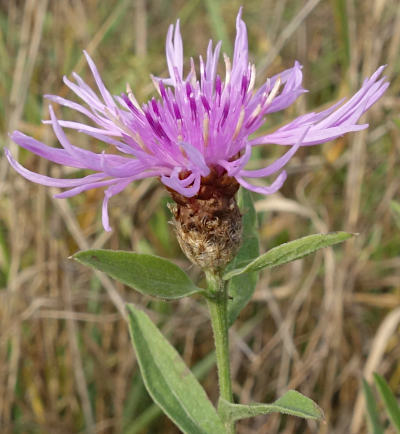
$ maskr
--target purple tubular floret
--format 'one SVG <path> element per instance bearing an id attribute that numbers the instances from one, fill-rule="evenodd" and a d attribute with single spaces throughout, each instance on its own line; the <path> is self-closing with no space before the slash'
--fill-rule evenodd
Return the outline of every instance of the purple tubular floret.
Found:
<path id="1" fill-rule="evenodd" d="M 122 93 L 121 96 L 124 101 L 129 108 L 133 113 L 138 114 L 139 112 L 137 108 L 133 105 L 128 96 L 124 93 Z"/>

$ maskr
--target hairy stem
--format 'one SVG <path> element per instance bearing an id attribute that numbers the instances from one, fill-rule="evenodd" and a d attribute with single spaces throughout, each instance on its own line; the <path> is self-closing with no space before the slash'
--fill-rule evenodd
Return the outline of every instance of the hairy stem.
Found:
<path id="1" fill-rule="evenodd" d="M 229 336 L 228 331 L 227 308 L 228 303 L 227 282 L 222 280 L 221 275 L 215 272 L 207 272 L 206 274 L 209 292 L 214 296 L 208 299 L 208 303 L 213 331 L 216 353 L 220 397 L 229 402 L 233 402 L 232 385 L 231 380 L 229 354 Z M 233 422 L 225 421 L 228 434 L 234 434 L 235 430 Z"/>

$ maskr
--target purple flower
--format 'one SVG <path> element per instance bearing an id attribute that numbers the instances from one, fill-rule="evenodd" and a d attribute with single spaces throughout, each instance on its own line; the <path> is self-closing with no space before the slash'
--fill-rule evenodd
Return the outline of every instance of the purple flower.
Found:
<path id="1" fill-rule="evenodd" d="M 159 177 L 164 185 L 186 197 L 193 197 L 198 193 L 202 181 L 212 170 L 235 178 L 245 188 L 263 194 L 275 193 L 281 187 L 287 177 L 283 168 L 300 146 L 319 144 L 336 138 L 348 132 L 366 129 L 368 124 L 357 125 L 359 119 L 382 95 L 389 86 L 384 77 L 379 78 L 384 66 L 380 67 L 371 77 L 365 80 L 360 90 L 347 102 L 340 101 L 325 111 L 303 115 L 272 133 L 255 138 L 249 137 L 264 124 L 266 115 L 284 109 L 293 103 L 305 91 L 302 87 L 302 66 L 296 61 L 293 67 L 269 79 L 254 92 L 255 68 L 248 60 L 247 31 L 239 10 L 236 23 L 237 32 L 232 63 L 224 54 L 225 79 L 216 72 L 222 43 L 208 44 L 206 61 L 199 57 L 200 76 L 197 77 L 193 58 L 188 76 L 183 76 L 183 46 L 178 22 L 169 28 L 166 43 L 166 58 L 170 77 L 166 79 L 152 77 L 159 96 L 140 106 L 128 86 L 126 93 L 113 97 L 105 87 L 96 67 L 89 55 L 84 53 L 95 80 L 100 96 L 85 83 L 77 74 L 73 73 L 74 83 L 64 76 L 64 82 L 86 105 L 53 95 L 46 96 L 49 100 L 77 111 L 88 117 L 92 125 L 58 119 L 50 105 L 50 120 L 45 122 L 51 124 L 62 148 L 50 147 L 18 131 L 13 132 L 11 136 L 14 142 L 40 156 L 59 164 L 80 169 L 91 169 L 93 173 L 82 178 L 68 179 L 56 179 L 29 171 L 14 160 L 9 151 L 4 151 L 13 168 L 29 180 L 40 184 L 68 189 L 55 197 L 65 198 L 93 188 L 106 186 L 102 218 L 104 229 L 110 230 L 107 208 L 109 199 L 134 181 L 149 177 Z M 267 144 L 291 145 L 289 150 L 272 164 L 259 170 L 246 170 L 245 166 L 250 159 L 252 147 Z M 114 147 L 119 151 L 97 153 L 71 145 L 62 128 L 76 129 Z M 276 179 L 268 186 L 255 186 L 245 179 L 265 177 L 278 173 Z"/>

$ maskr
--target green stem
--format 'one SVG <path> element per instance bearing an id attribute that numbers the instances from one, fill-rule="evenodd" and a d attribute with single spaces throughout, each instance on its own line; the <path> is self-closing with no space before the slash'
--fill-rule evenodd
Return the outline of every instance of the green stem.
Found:
<path id="1" fill-rule="evenodd" d="M 233 402 L 232 385 L 231 380 L 229 354 L 229 342 L 227 310 L 228 302 L 227 282 L 223 281 L 219 273 L 211 272 L 206 272 L 208 286 L 208 290 L 213 294 L 213 297 L 208 299 L 208 303 L 213 331 L 216 353 L 218 376 L 220 397 L 229 402 Z M 227 434 L 235 434 L 234 422 L 224 421 L 227 429 Z"/>

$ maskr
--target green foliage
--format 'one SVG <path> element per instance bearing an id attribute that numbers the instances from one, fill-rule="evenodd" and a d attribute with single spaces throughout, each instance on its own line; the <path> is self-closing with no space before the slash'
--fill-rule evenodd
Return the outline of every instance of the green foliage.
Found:
<path id="1" fill-rule="evenodd" d="M 384 434 L 384 430 L 380 422 L 378 409 L 374 398 L 372 389 L 367 382 L 363 378 L 363 390 L 366 403 L 367 414 L 369 427 L 371 434 Z"/>
<path id="2" fill-rule="evenodd" d="M 224 276 L 224 280 L 228 280 L 235 276 L 250 272 L 258 271 L 264 268 L 269 268 L 284 264 L 301 258 L 322 248 L 330 246 L 344 241 L 355 235 L 354 234 L 343 232 L 334 232 L 336 233 L 320 234 L 316 234 L 304 237 L 278 246 L 270 250 L 266 253 L 260 256 L 243 267 L 227 272 Z"/>
<path id="3" fill-rule="evenodd" d="M 139 311 L 132 305 L 128 305 L 129 324 L 132 339 L 145 385 L 149 393 L 153 399 L 184 433 L 193 434 L 203 434 L 224 433 L 225 429 L 215 409 L 209 400 L 204 390 L 189 370 L 177 352 L 169 343 L 144 312 Z"/>
<path id="4" fill-rule="evenodd" d="M 246 418 L 254 417 L 260 415 L 265 415 L 271 413 L 281 413 L 304 418 L 321 420 L 324 418 L 322 410 L 310 399 L 298 392 L 293 390 L 289 390 L 280 398 L 272 404 L 264 404 L 256 403 L 248 405 L 234 404 L 227 402 L 226 400 L 220 399 L 219 406 L 219 412 L 224 419 L 234 421 Z"/>
<path id="5" fill-rule="evenodd" d="M 393 425 L 398 433 L 400 433 L 400 406 L 385 380 L 378 374 L 374 372 L 374 381 L 380 396 L 384 404 L 387 413 Z"/>
<path id="6" fill-rule="evenodd" d="M 238 194 L 238 203 L 243 215 L 243 226 L 242 245 L 237 255 L 227 268 L 227 270 L 232 270 L 250 262 L 259 255 L 259 244 L 257 228 L 257 218 L 252 199 L 251 194 L 248 190 L 241 188 Z M 245 276 L 239 276 L 233 277 L 229 283 L 228 291 L 231 298 L 228 303 L 228 323 L 230 327 L 233 324 L 240 312 L 247 304 L 253 295 L 256 285 L 258 277 L 258 273 L 250 273 Z"/>
<path id="7" fill-rule="evenodd" d="M 142 432 L 144 428 L 154 421 L 155 418 L 161 415 L 162 411 L 156 404 L 152 404 L 143 411 L 136 417 L 134 418 L 134 422 L 129 424 L 124 432 L 126 434 L 138 434 Z M 193 374 L 198 380 L 202 380 L 209 372 L 211 368 L 215 365 L 215 352 L 213 351 L 204 358 L 197 363 L 192 369 Z"/>
<path id="8" fill-rule="evenodd" d="M 135 289 L 143 294 L 168 299 L 176 299 L 202 291 L 202 289 L 195 286 L 191 280 L 183 270 L 169 260 L 152 255 L 121 251 L 103 250 L 86 250 L 77 253 L 72 257 L 81 263 L 106 273 L 115 279 Z"/>
<path id="9" fill-rule="evenodd" d="M 383 377 L 374 372 L 373 376 L 374 382 L 385 408 L 387 414 L 391 422 L 397 433 L 400 433 L 400 406 L 396 398 Z M 363 379 L 363 391 L 366 402 L 367 418 L 368 423 L 371 434 L 383 434 L 385 431 L 380 421 L 380 419 L 377 404 L 375 400 L 371 386 Z"/>

